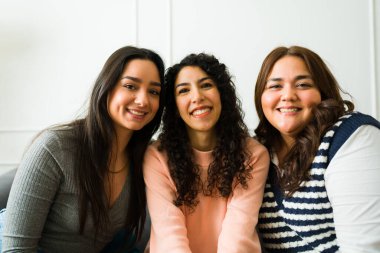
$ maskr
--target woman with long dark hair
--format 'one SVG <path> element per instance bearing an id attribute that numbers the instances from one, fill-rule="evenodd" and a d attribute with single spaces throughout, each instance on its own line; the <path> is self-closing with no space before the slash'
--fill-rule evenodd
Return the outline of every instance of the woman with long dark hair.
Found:
<path id="1" fill-rule="evenodd" d="M 265 145 L 270 152 L 272 161 L 262 207 L 260 211 L 259 227 L 266 250 L 271 252 L 377 252 L 380 248 L 380 129 L 380 123 L 372 117 L 353 111 L 354 107 L 353 103 L 342 98 L 341 89 L 333 75 L 321 58 L 315 52 L 303 47 L 294 46 L 275 48 L 264 60 L 256 83 L 255 94 L 255 103 L 260 122 L 255 131 L 259 141 Z"/>
<path id="2" fill-rule="evenodd" d="M 255 228 L 262 199 L 264 186 L 268 170 L 269 159 L 267 150 L 250 136 L 244 122 L 239 100 L 236 95 L 235 87 L 225 65 L 221 63 L 213 56 L 201 53 L 188 55 L 181 62 L 169 68 L 165 76 L 165 83 L 167 87 L 167 97 L 165 110 L 163 116 L 163 128 L 157 142 L 148 147 L 144 164 L 144 177 L 147 187 L 147 200 L 152 222 L 150 245 L 150 253 L 163 252 L 229 253 L 238 252 L 259 252 L 260 246 Z"/>
<path id="3" fill-rule="evenodd" d="M 146 202 L 145 187 L 142 171 L 142 161 L 145 150 L 152 136 L 158 128 L 161 120 L 164 91 L 163 85 L 164 77 L 164 64 L 159 55 L 148 49 L 127 46 L 117 50 L 109 57 L 95 82 L 90 99 L 87 115 L 82 119 L 76 120 L 68 124 L 52 127 L 44 131 L 35 139 L 22 159 L 13 183 L 5 213 L 2 252 L 100 252 L 121 229 L 124 245 L 119 246 L 142 251 L 148 238 L 142 238 L 146 219 Z"/>

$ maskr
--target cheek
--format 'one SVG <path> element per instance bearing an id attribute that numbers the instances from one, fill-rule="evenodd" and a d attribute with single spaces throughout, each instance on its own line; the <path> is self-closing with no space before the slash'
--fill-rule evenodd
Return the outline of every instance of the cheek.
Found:
<path id="1" fill-rule="evenodd" d="M 304 95 L 303 100 L 307 102 L 307 106 L 312 107 L 314 107 L 320 103 L 321 103 L 321 96 L 319 92 L 316 91 L 311 93 L 305 94 L 305 97 Z"/>
<path id="2" fill-rule="evenodd" d="M 160 105 L 159 103 L 160 99 L 158 98 L 154 98 L 151 102 L 152 108 L 152 110 L 155 114 L 158 110 Z"/>
<path id="3" fill-rule="evenodd" d="M 185 101 L 184 103 L 183 99 L 178 99 L 177 97 L 176 102 L 177 109 L 180 115 L 182 115 L 185 110 Z"/>
<path id="4" fill-rule="evenodd" d="M 111 106 L 119 105 L 125 103 L 128 98 L 123 92 L 113 92 L 109 95 L 108 100 L 108 105 Z"/>
<path id="5" fill-rule="evenodd" d="M 275 106 L 276 102 L 275 104 L 275 97 L 267 93 L 263 93 L 262 97 L 261 98 L 261 102 L 262 108 L 264 112 L 269 109 L 270 109 L 274 106 Z"/>
<path id="6" fill-rule="evenodd" d="M 117 103 L 117 99 L 115 95 L 116 94 L 110 94 L 107 99 L 107 104 L 108 110 L 110 110 L 114 109 L 114 108 Z"/>

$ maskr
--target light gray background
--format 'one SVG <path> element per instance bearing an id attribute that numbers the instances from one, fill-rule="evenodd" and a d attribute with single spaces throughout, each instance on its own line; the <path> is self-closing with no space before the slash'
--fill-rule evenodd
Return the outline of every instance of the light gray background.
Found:
<path id="1" fill-rule="evenodd" d="M 114 0 L 110 1 L 90 0 L 0 0 L 0 174 L 17 166 L 26 147 L 37 132 L 53 124 L 65 122 L 80 116 L 86 106 L 87 99 L 95 78 L 109 55 L 118 48 L 127 45 L 135 45 L 155 50 L 163 57 L 167 66 L 177 62 L 189 53 L 198 52 L 212 53 L 228 66 L 233 75 L 246 116 L 245 120 L 251 131 L 257 126 L 257 120 L 253 99 L 254 86 L 261 63 L 266 55 L 275 47 L 283 45 L 288 46 L 296 44 L 310 48 L 318 53 L 327 63 L 343 88 L 353 96 L 357 109 L 380 119 L 380 18 L 380 0 L 171 0 Z"/>

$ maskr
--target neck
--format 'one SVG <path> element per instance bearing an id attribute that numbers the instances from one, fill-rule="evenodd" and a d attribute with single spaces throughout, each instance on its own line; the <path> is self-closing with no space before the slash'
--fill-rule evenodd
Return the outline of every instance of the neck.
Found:
<path id="1" fill-rule="evenodd" d="M 112 143 L 112 147 L 110 159 L 110 166 L 108 169 L 111 173 L 113 172 L 117 172 L 124 169 L 125 168 L 128 162 L 128 158 L 126 152 L 127 147 L 130 140 L 133 132 L 129 132 L 124 132 L 121 134 L 117 132 Z"/>
<path id="2" fill-rule="evenodd" d="M 289 150 L 292 148 L 295 142 L 295 138 L 297 138 L 292 136 L 286 135 L 282 135 L 282 141 L 281 146 Z"/>
<path id="3" fill-rule="evenodd" d="M 212 132 L 193 132 L 190 134 L 189 132 L 189 137 L 191 146 L 196 149 L 200 151 L 210 151 L 214 149 L 216 145 L 216 140 L 217 140 L 215 132 L 214 131 Z"/>
<path id="4" fill-rule="evenodd" d="M 132 137 L 134 131 L 132 130 L 126 129 L 122 127 L 117 127 L 116 125 L 115 130 L 115 137 L 113 141 L 113 147 L 114 145 L 117 149 L 118 150 L 123 152 L 127 146 L 129 142 Z"/>
<path id="5" fill-rule="evenodd" d="M 276 152 L 279 160 L 279 164 L 282 164 L 284 160 L 285 157 L 293 146 L 295 141 L 295 139 L 291 137 L 287 136 L 282 136 L 282 140 L 280 145 L 277 151 Z"/>

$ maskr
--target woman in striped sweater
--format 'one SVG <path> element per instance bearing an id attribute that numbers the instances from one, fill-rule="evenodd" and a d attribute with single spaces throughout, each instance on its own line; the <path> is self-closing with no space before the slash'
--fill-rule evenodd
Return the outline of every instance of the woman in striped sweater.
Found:
<path id="1" fill-rule="evenodd" d="M 265 249 L 270 252 L 378 252 L 380 248 L 380 192 L 378 186 L 380 182 L 380 122 L 367 115 L 353 112 L 354 106 L 351 102 L 345 100 L 340 96 L 341 89 L 331 72 L 320 57 L 310 50 L 302 47 L 294 46 L 276 48 L 264 60 L 257 81 L 255 91 L 255 103 L 260 122 L 255 131 L 258 139 L 270 150 L 272 162 L 259 218 L 259 229 L 263 239 Z"/>

